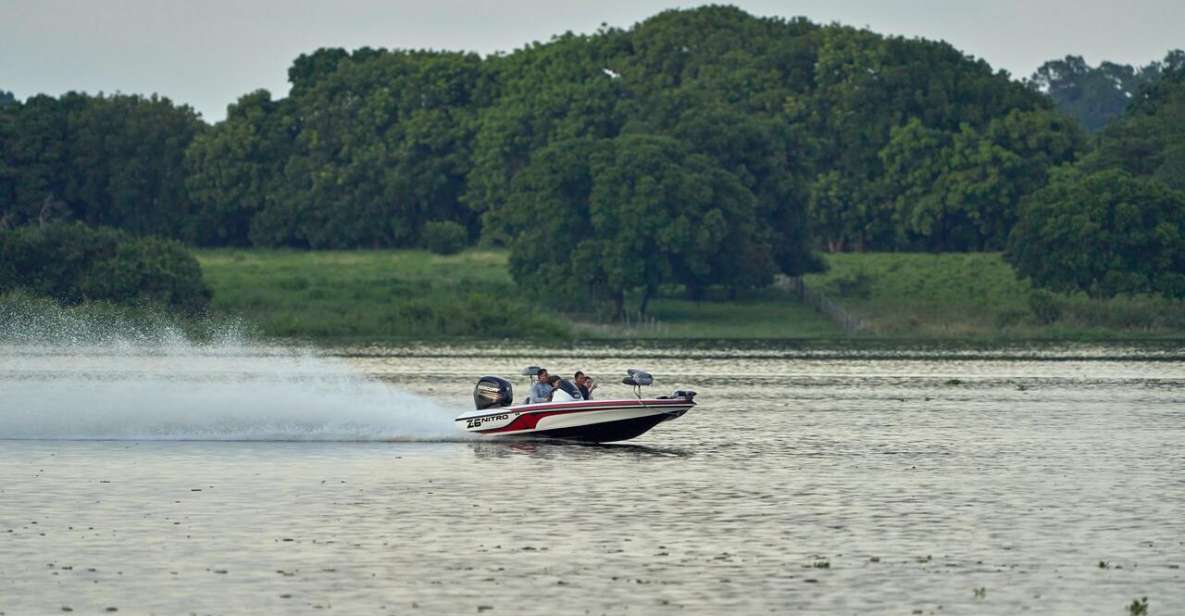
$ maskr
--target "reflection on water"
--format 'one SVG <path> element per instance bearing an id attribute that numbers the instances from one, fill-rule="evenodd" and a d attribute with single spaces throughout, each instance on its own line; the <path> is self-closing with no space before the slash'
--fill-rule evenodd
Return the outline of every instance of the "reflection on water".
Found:
<path id="1" fill-rule="evenodd" d="M 574 460 L 591 458 L 600 459 L 606 456 L 623 456 L 637 460 L 645 460 L 649 458 L 682 457 L 694 456 L 694 452 L 680 449 L 627 443 L 610 443 L 598 444 L 578 442 L 560 442 L 544 439 L 492 438 L 471 443 L 470 447 L 478 458 L 502 457 L 523 455 L 538 459 L 552 459 L 559 458 Z"/>
<path id="2" fill-rule="evenodd" d="M 689 387 L 699 391 L 699 407 L 629 443 L 594 446 L 529 441 L 343 442 L 0 441 L 0 614 L 95 613 L 114 606 L 121 613 L 681 613 L 1120 614 L 1136 598 L 1147 596 L 1152 614 L 1185 613 L 1185 349 L 1161 342 L 1150 347 L 954 348 L 872 348 L 514 349 L 494 354 L 475 348 L 350 349 L 346 358 L 299 359 L 271 350 L 238 354 L 230 364 L 213 357 L 0 351 L 0 437 L 21 410 L 11 404 L 40 392 L 60 402 L 38 407 L 75 427 L 98 426 L 125 439 L 155 421 L 154 403 L 176 431 L 205 414 L 171 411 L 213 391 L 208 414 L 239 417 L 238 429 L 257 436 L 252 420 L 286 441 L 285 426 L 308 435 L 346 419 L 365 440 L 410 426 L 468 402 L 473 381 L 483 373 L 514 375 L 528 362 L 566 374 L 580 368 L 601 378 L 601 397 L 629 394 L 615 379 L 627 366 L 651 369 L 661 390 Z M 305 408 L 286 424 L 283 404 L 261 412 L 242 402 L 295 384 Z M 393 414 L 375 414 L 386 391 Z M 135 414 L 114 408 L 120 391 Z M 360 380 L 341 371 L 343 364 L 369 377 Z M 79 392 L 102 393 L 94 406 Z"/>

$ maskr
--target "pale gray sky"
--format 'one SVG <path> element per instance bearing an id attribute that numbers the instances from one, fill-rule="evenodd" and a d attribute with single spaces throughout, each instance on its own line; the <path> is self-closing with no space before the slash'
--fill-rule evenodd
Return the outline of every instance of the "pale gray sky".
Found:
<path id="1" fill-rule="evenodd" d="M 226 105 L 248 91 L 265 87 L 278 96 L 287 93 L 286 70 L 296 55 L 325 46 L 353 49 L 361 46 L 469 50 L 484 53 L 514 49 L 563 31 L 592 32 L 603 22 L 625 28 L 661 10 L 703 4 L 699 2 L 628 0 L 567 1 L 559 0 L 340 0 L 0 0 L 0 86 L 22 98 L 41 91 L 56 95 L 72 89 L 93 92 L 158 93 L 195 107 L 209 122 L 223 119 Z M 1121 3 L 1092 0 L 740 0 L 732 3 L 757 16 L 805 16 L 816 22 L 836 21 L 888 33 L 944 40 L 1019 77 L 1028 75 L 1043 61 L 1068 54 L 1083 54 L 1092 64 L 1104 59 L 1139 65 L 1161 57 L 1167 49 L 1185 47 L 1185 0 L 1130 0 Z"/>

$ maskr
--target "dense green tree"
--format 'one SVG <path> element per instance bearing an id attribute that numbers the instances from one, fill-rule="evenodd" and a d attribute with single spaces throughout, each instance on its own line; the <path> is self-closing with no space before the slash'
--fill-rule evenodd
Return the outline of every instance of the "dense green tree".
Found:
<path id="1" fill-rule="evenodd" d="M 1135 293 L 1157 293 L 1176 298 L 1185 297 L 1185 192 L 1181 192 L 1182 146 L 1185 142 L 1185 66 L 1168 61 L 1160 67 L 1159 79 L 1141 89 L 1121 118 L 1112 121 L 1100 132 L 1095 149 L 1078 163 L 1059 170 L 1045 187 L 1023 200 L 1018 224 L 1012 230 L 1007 256 L 1019 273 L 1041 286 L 1060 291 L 1084 291 L 1096 297 Z"/>
<path id="2" fill-rule="evenodd" d="M 64 200 L 69 204 L 74 217 L 89 224 L 115 226 L 137 234 L 154 234 L 193 240 L 194 229 L 187 227 L 188 219 L 193 209 L 185 189 L 184 153 L 189 144 L 205 127 L 193 110 L 186 106 L 175 107 L 167 98 L 117 95 L 80 100 L 68 113 L 69 148 Z"/>
<path id="3" fill-rule="evenodd" d="M 593 190 L 590 199 L 590 218 L 599 237 L 604 238 L 599 255 L 609 291 L 619 301 L 625 291 L 640 288 L 642 295 L 639 311 L 645 313 L 649 299 L 664 282 L 677 282 L 693 289 L 715 284 L 733 288 L 749 288 L 770 283 L 775 269 L 768 238 L 757 232 L 756 199 L 740 180 L 704 155 L 694 154 L 683 144 L 672 138 L 646 135 L 626 135 L 614 140 L 610 146 L 592 158 Z"/>
<path id="4" fill-rule="evenodd" d="M 109 97 L 69 93 L 59 98 L 38 95 L 0 113 L 0 132 L 5 138 L 0 144 L 5 179 L 0 180 L 0 215 L 9 226 L 71 218 L 94 224 L 117 226 L 138 233 L 152 233 L 186 238 L 186 225 L 192 209 L 184 188 L 183 158 L 186 147 L 205 126 L 189 106 L 175 106 L 166 98 L 117 95 Z"/>
<path id="5" fill-rule="evenodd" d="M 16 222 L 10 218 L 15 218 L 16 185 L 24 173 L 23 169 L 16 165 L 16 153 L 12 151 L 19 129 L 16 121 L 15 112 L 9 111 L 17 106 L 15 104 L 10 106 L 0 106 L 0 230 L 4 230 Z"/>
<path id="6" fill-rule="evenodd" d="M 4 162 L 6 188 L 0 195 L 0 220 L 5 221 L 3 227 L 13 227 L 38 221 L 43 222 L 61 217 L 65 210 L 67 155 L 69 141 L 66 114 L 59 100 L 46 96 L 36 96 L 28 99 L 25 103 L 0 111 L 3 122 L 0 127 L 5 133 L 0 149 Z"/>
<path id="7" fill-rule="evenodd" d="M 808 207 L 811 229 L 814 241 L 821 247 L 831 252 L 838 252 L 863 248 L 865 244 L 867 220 L 874 218 L 867 213 L 868 205 L 860 191 L 851 183 L 845 181 L 840 171 L 830 170 L 816 176 L 811 186 Z"/>
<path id="8" fill-rule="evenodd" d="M 515 176 L 504 207 L 500 212 L 504 224 L 513 238 L 509 261 L 511 274 L 525 291 L 562 307 L 571 308 L 586 305 L 589 297 L 608 298 L 606 271 L 599 257 L 601 241 L 590 214 L 590 201 L 593 188 L 592 161 L 593 155 L 608 147 L 608 141 L 584 138 L 558 141 L 539 149 L 528 165 Z"/>
<path id="9" fill-rule="evenodd" d="M 611 299 L 620 315 L 627 292 L 640 291 L 639 311 L 645 313 L 650 298 L 665 283 L 678 283 L 695 290 L 714 285 L 737 289 L 769 284 L 776 267 L 767 234 L 757 232 L 756 198 L 741 180 L 705 155 L 693 153 L 684 143 L 669 137 L 631 133 L 608 141 L 570 140 L 548 146 L 516 180 L 506 213 L 513 229 L 520 230 L 512 246 L 511 271 L 524 288 L 540 290 L 546 297 L 577 302 L 598 292 Z"/>
<path id="10" fill-rule="evenodd" d="M 994 120 L 1014 111 L 1036 111 L 1050 107 L 1049 102 L 1009 80 L 1006 74 L 994 72 L 986 62 L 970 59 L 948 44 L 892 37 L 886 38 L 864 30 L 836 27 L 823 30 L 815 70 L 816 94 L 788 109 L 806 117 L 814 141 L 813 162 L 818 174 L 813 186 L 825 192 L 812 195 L 812 223 L 831 232 L 823 239 L 831 248 L 858 249 L 890 249 L 910 246 L 901 243 L 910 230 L 901 228 L 900 221 L 910 217 L 893 217 L 901 178 L 886 180 L 883 153 L 893 137 L 893 129 L 916 118 L 920 127 L 946 133 L 949 140 L 965 129 L 981 132 Z M 896 158 L 897 174 L 926 174 L 925 170 L 910 171 L 910 158 Z M 823 211 L 845 206 L 849 212 Z"/>
<path id="11" fill-rule="evenodd" d="M 622 61 L 624 33 L 617 30 L 605 30 L 594 36 L 567 34 L 555 38 L 547 44 L 534 44 L 509 55 L 489 58 L 483 72 L 496 86 L 496 101 L 480 111 L 473 143 L 472 168 L 466 178 L 465 203 L 483 217 L 482 236 L 487 243 L 506 244 L 511 240 L 508 223 L 501 211 L 507 200 L 514 177 L 528 165 L 534 153 L 554 141 L 588 138 L 598 139 L 616 136 L 625 122 L 624 113 L 631 97 L 626 77 L 616 71 L 627 70 Z"/>
<path id="12" fill-rule="evenodd" d="M 951 228 L 966 220 L 962 213 L 962 203 L 949 203 L 945 179 L 951 169 L 949 163 L 954 139 L 952 135 L 942 130 L 925 127 L 919 118 L 914 118 L 905 124 L 892 130 L 889 143 L 883 148 L 880 155 L 885 168 L 885 180 L 888 190 L 896 196 L 894 203 L 894 215 L 902 235 L 927 238 L 941 249 L 950 243 Z M 839 190 L 838 178 L 829 180 L 835 184 L 828 192 Z"/>
<path id="13" fill-rule="evenodd" d="M 731 107 L 704 105 L 694 106 L 679 117 L 670 133 L 695 152 L 709 157 L 719 168 L 736 176 L 755 198 L 755 231 L 760 242 L 773 246 L 773 257 L 779 271 L 794 276 L 818 268 L 811 251 L 807 204 L 809 199 L 803 176 L 806 156 L 798 134 L 792 126 L 775 118 L 742 113 Z M 693 285 L 689 290 L 695 296 L 701 290 Z"/>
<path id="14" fill-rule="evenodd" d="M 255 244 L 304 246 L 322 248 L 409 246 L 417 244 L 423 224 L 432 219 L 447 219 L 471 226 L 474 215 L 459 202 L 470 165 L 470 145 L 481 94 L 480 58 L 471 54 L 423 52 L 389 52 L 364 49 L 345 55 L 314 54 L 334 61 L 313 62 L 306 81 L 295 81 L 289 110 L 300 122 L 287 124 L 296 131 L 290 154 L 283 167 L 285 191 L 265 203 L 250 231 Z"/>
<path id="15" fill-rule="evenodd" d="M 924 127 L 917 118 L 893 130 L 890 142 L 881 152 L 888 192 L 895 193 L 894 210 L 897 226 L 904 235 L 899 241 L 926 249 L 939 251 L 1001 249 L 1015 220 L 1020 199 L 1044 186 L 1050 167 L 1072 161 L 1082 146 L 1082 135 L 1071 120 L 1057 112 L 1041 110 L 1027 112 L 1015 111 L 994 120 L 980 132 L 965 124 L 955 134 Z"/>
<path id="16" fill-rule="evenodd" d="M 1178 69 L 1166 72 L 1160 80 L 1141 91 L 1126 115 L 1108 126 L 1099 136 L 1095 150 L 1083 160 L 1083 166 L 1088 172 L 1119 167 L 1134 175 L 1156 175 L 1171 185 L 1180 187 L 1183 180 L 1173 171 L 1180 166 L 1181 149 L 1185 141 L 1185 65 Z"/>
<path id="17" fill-rule="evenodd" d="M 13 93 L 5 90 L 0 90 L 0 109 L 14 106 L 17 104 L 17 100 Z"/>
<path id="18" fill-rule="evenodd" d="M 189 312 L 199 312 L 205 309 L 212 294 L 204 282 L 199 264 L 179 242 L 151 237 L 134 237 L 122 231 L 101 227 L 89 227 L 76 222 L 31 226 L 0 232 L 0 294 L 11 291 L 22 291 L 51 297 L 64 304 L 74 304 L 85 301 L 108 301 L 129 305 L 154 304 Z"/>
<path id="19" fill-rule="evenodd" d="M 285 166 L 292 151 L 294 136 L 299 130 L 299 120 L 289 109 L 290 103 L 274 101 L 265 89 L 244 96 L 228 107 L 226 120 L 198 136 L 186 151 L 185 165 L 188 194 L 196 206 L 191 224 L 195 241 L 200 244 L 246 246 L 251 244 L 251 230 L 259 212 L 283 207 L 276 203 L 288 197 L 289 189 L 285 182 Z M 258 234 L 261 244 L 286 244 L 292 234 L 267 228 L 262 217 Z"/>
<path id="20" fill-rule="evenodd" d="M 926 126 L 955 135 L 966 124 L 977 134 L 1012 111 L 1038 112 L 1050 108 L 1048 100 L 944 43 L 883 37 L 867 31 L 837 26 L 820 27 L 804 20 L 758 19 L 730 7 L 705 7 L 691 11 L 666 11 L 625 31 L 609 29 L 590 36 L 569 35 L 495 59 L 490 68 L 501 94 L 481 114 L 465 201 L 484 214 L 484 240 L 499 243 L 511 235 L 501 211 L 514 177 L 525 169 L 533 154 L 555 139 L 590 138 L 595 140 L 636 133 L 674 136 L 738 176 L 758 199 L 758 216 L 779 250 L 777 262 L 781 270 L 794 274 L 811 268 L 809 228 L 820 232 L 814 243 L 835 249 L 896 248 L 909 246 L 893 215 L 897 195 L 889 191 L 880 152 L 889 142 L 891 129 L 916 116 Z M 1027 161 L 1042 175 L 1048 165 L 1038 157 Z M 1011 194 L 1022 194 L 1036 186 L 1003 186 Z M 980 156 L 972 159 L 982 167 L 992 165 Z M 1005 228 L 991 242 L 1003 244 Z"/>
<path id="21" fill-rule="evenodd" d="M 1021 276 L 1030 279 L 1037 286 L 1065 292 L 1082 291 L 1094 297 L 1109 297 L 1119 294 L 1156 293 L 1175 298 L 1185 297 L 1185 193 L 1170 189 L 1153 178 L 1135 177 L 1122 170 L 1114 169 L 1083 175 L 1078 170 L 1066 169 L 1054 177 L 1047 186 L 1024 201 L 1019 221 L 1012 232 L 1006 257 Z"/>

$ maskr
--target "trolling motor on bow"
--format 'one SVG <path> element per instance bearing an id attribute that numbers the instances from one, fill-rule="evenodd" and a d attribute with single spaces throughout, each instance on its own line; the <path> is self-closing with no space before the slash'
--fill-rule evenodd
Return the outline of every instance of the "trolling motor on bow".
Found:
<path id="1" fill-rule="evenodd" d="M 653 378 L 651 374 L 645 371 L 637 369 L 627 369 L 627 376 L 622 379 L 623 384 L 634 386 L 634 392 L 636 397 L 641 398 L 641 387 L 653 385 Z M 679 390 L 668 396 L 660 396 L 656 399 L 683 399 L 689 401 L 693 401 L 697 392 L 690 390 Z"/>

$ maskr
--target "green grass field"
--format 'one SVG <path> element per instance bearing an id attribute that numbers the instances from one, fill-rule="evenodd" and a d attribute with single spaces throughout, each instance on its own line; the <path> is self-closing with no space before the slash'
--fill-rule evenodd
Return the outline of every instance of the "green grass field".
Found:
<path id="1" fill-rule="evenodd" d="M 828 319 L 785 294 L 771 294 L 726 304 L 659 298 L 652 303 L 653 322 L 621 324 L 576 320 L 531 304 L 514 285 L 507 270 L 506 252 L 471 250 L 455 256 L 440 256 L 420 251 L 330 251 L 207 250 L 196 252 L 214 296 L 211 308 L 216 314 L 242 316 L 267 336 L 342 341 L 445 338 L 450 337 L 544 339 L 629 338 L 827 338 L 842 334 Z"/>
<path id="2" fill-rule="evenodd" d="M 599 338 L 722 339 L 826 339 L 844 336 L 842 330 L 828 318 L 785 292 L 762 292 L 727 302 L 717 301 L 694 302 L 676 297 L 659 297 L 651 301 L 648 319 L 639 322 L 629 321 L 625 324 L 613 323 L 590 323 L 577 320 L 576 329 L 579 336 Z"/>
<path id="3" fill-rule="evenodd" d="M 822 291 L 866 324 L 866 335 L 932 338 L 997 337 L 1014 338 L 1128 338 L 1180 336 L 1185 333 L 1185 304 L 1152 297 L 1118 298 L 1100 301 L 1081 295 L 1035 294 L 1030 284 L 1019 279 L 998 253 L 913 254 L 903 253 L 827 254 L 828 272 L 805 277 L 808 286 Z"/>
<path id="4" fill-rule="evenodd" d="M 652 301 L 648 319 L 621 324 L 561 314 L 532 304 L 515 286 L 508 273 L 506 252 L 473 250 L 450 257 L 418 251 L 329 251 L 207 250 L 196 253 L 214 293 L 212 308 L 216 315 L 243 317 L 266 336 L 335 341 L 371 341 L 453 338 L 505 338 L 542 340 L 627 339 L 832 339 L 846 337 L 841 328 L 785 290 L 768 288 L 731 301 L 694 302 L 679 298 L 676 290 Z M 866 325 L 855 337 L 948 339 L 1107 338 L 1180 337 L 1185 331 L 1185 304 L 1152 298 L 1132 298 L 1097 301 L 1078 296 L 1036 295 L 995 253 L 935 254 L 827 254 L 828 272 L 806 276 L 807 285 L 826 294 Z"/>
<path id="5" fill-rule="evenodd" d="M 240 315 L 258 327 L 264 335 L 293 338 L 357 340 L 405 339 L 452 337 L 518 337 L 533 332 L 539 337 L 568 335 L 567 321 L 534 308 L 522 301 L 508 274 L 505 253 L 473 251 L 453 256 L 439 256 L 419 251 L 317 251 L 213 250 L 196 253 L 214 294 L 211 310 L 218 313 Z"/>

